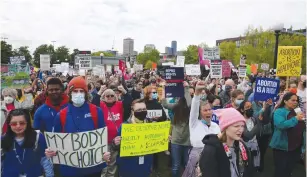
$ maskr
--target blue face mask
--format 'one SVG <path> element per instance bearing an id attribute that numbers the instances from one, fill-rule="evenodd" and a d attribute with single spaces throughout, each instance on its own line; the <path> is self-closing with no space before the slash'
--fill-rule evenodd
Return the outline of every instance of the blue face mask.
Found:
<path id="1" fill-rule="evenodd" d="M 235 100 L 235 102 L 236 106 L 240 106 L 240 104 L 245 100 Z"/>
<path id="2" fill-rule="evenodd" d="M 209 124 L 206 120 L 202 119 L 201 122 L 206 125 L 210 125 Z"/>
<path id="3" fill-rule="evenodd" d="M 158 99 L 158 94 L 156 93 L 152 93 L 152 98 L 153 100 Z"/>
<path id="4" fill-rule="evenodd" d="M 205 101 L 207 97 L 207 95 L 203 95 L 201 98 L 202 101 Z"/>

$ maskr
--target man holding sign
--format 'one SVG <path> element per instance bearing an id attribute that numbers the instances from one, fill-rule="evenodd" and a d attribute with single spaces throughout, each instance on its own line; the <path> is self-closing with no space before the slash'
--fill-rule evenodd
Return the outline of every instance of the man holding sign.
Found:
<path id="1" fill-rule="evenodd" d="M 107 150 L 107 135 L 102 110 L 94 105 L 87 103 L 88 99 L 87 95 L 88 89 L 85 80 L 80 76 L 71 80 L 68 86 L 69 92 L 70 102 L 67 107 L 61 110 L 56 116 L 54 126 L 54 132 L 59 132 L 57 133 L 46 132 L 45 135 L 48 148 L 45 152 L 47 157 L 52 157 L 52 162 L 55 164 L 59 164 L 59 172 L 61 176 L 78 177 L 100 177 L 102 170 L 105 166 L 104 162 L 109 160 L 110 154 Z"/>

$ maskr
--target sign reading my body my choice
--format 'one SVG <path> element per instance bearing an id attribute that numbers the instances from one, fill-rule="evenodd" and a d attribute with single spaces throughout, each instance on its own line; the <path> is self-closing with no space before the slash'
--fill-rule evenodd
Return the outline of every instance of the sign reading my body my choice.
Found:
<path id="1" fill-rule="evenodd" d="M 77 168 L 85 168 L 95 166 L 100 164 L 104 162 L 102 158 L 104 153 L 108 151 L 107 144 L 107 127 L 102 128 L 90 131 L 77 133 L 61 133 L 45 132 L 45 136 L 48 148 L 57 151 L 57 155 L 51 159 L 54 164 L 60 164 L 69 166 Z"/>
<path id="2" fill-rule="evenodd" d="M 280 81 L 275 79 L 265 78 L 257 78 L 256 81 L 256 85 L 255 90 L 254 97 L 256 101 L 266 101 L 269 99 L 273 99 L 274 101 L 279 92 Z"/>

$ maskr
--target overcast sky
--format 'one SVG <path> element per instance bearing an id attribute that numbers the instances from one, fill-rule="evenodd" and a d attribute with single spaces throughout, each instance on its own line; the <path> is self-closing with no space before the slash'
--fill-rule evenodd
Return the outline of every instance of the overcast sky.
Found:
<path id="1" fill-rule="evenodd" d="M 178 50 L 184 49 L 190 44 L 198 44 L 204 42 L 211 46 L 215 45 L 215 40 L 232 37 L 236 37 L 242 35 L 249 25 L 256 27 L 262 26 L 265 30 L 278 23 L 282 22 L 288 28 L 292 25 L 294 29 L 306 27 L 306 2 L 303 0 L 0 0 L 0 36 L 8 38 L 6 41 L 12 44 L 14 48 L 24 45 L 28 45 L 32 52 L 38 45 L 46 43 L 52 45 L 51 41 L 56 41 L 55 46 L 65 45 L 71 49 L 77 48 L 80 50 L 104 50 L 111 49 L 115 38 L 114 48 L 122 54 L 123 46 L 123 39 L 127 37 L 134 38 L 135 50 L 139 52 L 143 50 L 145 44 L 155 44 L 157 48 L 160 52 L 164 52 L 165 46 L 169 46 L 172 40 L 177 40 L 178 46 Z"/>

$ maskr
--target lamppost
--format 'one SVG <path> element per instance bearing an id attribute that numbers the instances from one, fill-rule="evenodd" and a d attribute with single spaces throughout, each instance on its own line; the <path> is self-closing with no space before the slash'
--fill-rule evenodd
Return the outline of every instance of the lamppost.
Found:
<path id="1" fill-rule="evenodd" d="M 103 60 L 104 54 L 102 53 L 100 53 L 101 61 L 101 66 L 103 64 Z"/>
<path id="2" fill-rule="evenodd" d="M 275 40 L 275 44 L 274 59 L 274 68 L 272 69 L 276 69 L 277 67 L 277 61 L 278 49 L 279 35 L 280 35 L 283 28 L 284 28 L 284 24 L 282 23 L 278 24 L 273 27 L 273 29 L 275 33 L 275 38 L 276 36 Z"/>

